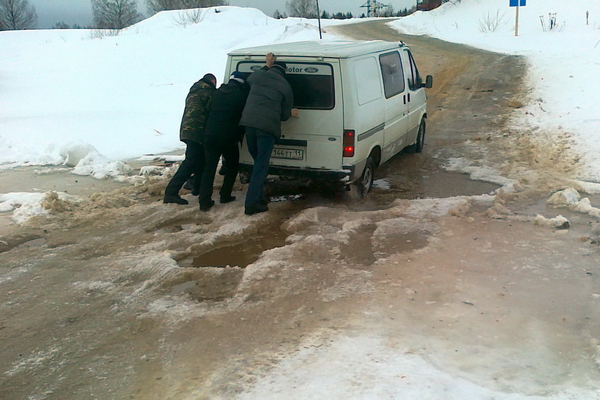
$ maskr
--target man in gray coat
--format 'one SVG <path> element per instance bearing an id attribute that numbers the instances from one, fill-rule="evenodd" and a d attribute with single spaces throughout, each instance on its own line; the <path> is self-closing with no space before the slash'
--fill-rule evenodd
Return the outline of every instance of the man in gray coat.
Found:
<path id="1" fill-rule="evenodd" d="M 245 129 L 248 150 L 253 158 L 254 164 L 245 202 L 245 215 L 251 215 L 269 210 L 267 204 L 263 197 L 263 185 L 268 173 L 270 157 L 276 140 L 281 136 L 281 121 L 286 121 L 292 116 L 297 117 L 297 109 L 293 109 L 293 94 L 292 89 L 285 77 L 287 66 L 282 62 L 277 62 L 273 53 L 268 53 L 266 59 L 266 67 L 252 73 L 247 80 L 250 90 L 240 123 Z"/>

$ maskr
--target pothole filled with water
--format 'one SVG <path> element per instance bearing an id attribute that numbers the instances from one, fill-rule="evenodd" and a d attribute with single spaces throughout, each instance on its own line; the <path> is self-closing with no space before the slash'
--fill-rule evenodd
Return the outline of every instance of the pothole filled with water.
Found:
<path id="1" fill-rule="evenodd" d="M 266 229 L 267 233 L 243 242 L 238 242 L 219 247 L 193 258 L 191 267 L 220 267 L 235 266 L 244 268 L 257 260 L 264 251 L 284 246 L 287 234 L 278 229 Z"/>

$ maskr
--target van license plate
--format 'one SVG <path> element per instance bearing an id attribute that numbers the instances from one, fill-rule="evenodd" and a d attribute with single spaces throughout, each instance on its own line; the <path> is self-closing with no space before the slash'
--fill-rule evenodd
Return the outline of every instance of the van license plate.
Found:
<path id="1" fill-rule="evenodd" d="M 284 159 L 303 160 L 304 158 L 304 150 L 298 149 L 278 148 L 274 148 L 271 157 L 274 158 Z"/>

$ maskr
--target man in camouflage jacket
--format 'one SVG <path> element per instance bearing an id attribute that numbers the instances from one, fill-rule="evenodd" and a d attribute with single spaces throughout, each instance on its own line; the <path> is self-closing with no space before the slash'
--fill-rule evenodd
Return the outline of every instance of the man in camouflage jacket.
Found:
<path id="1" fill-rule="evenodd" d="M 194 84 L 187 95 L 185 107 L 180 130 L 180 140 L 186 144 L 186 149 L 185 158 L 165 189 L 164 203 L 188 204 L 188 201 L 180 197 L 179 192 L 186 181 L 194 174 L 193 192 L 198 193 L 200 181 L 203 173 L 205 161 L 204 150 L 204 131 L 209 112 L 211 107 L 212 95 L 216 87 L 216 77 L 212 74 L 206 74 L 203 78 Z"/>

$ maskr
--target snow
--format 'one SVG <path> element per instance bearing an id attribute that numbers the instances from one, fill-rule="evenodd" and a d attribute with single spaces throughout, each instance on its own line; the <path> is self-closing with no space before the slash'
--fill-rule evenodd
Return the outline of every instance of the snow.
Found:
<path id="1" fill-rule="evenodd" d="M 398 349 L 390 353 L 390 343 L 384 343 L 379 336 L 364 335 L 355 337 L 342 336 L 328 345 L 306 342 L 294 359 L 286 360 L 270 372 L 268 379 L 261 380 L 252 390 L 237 397 L 240 400 L 262 399 L 266 400 L 286 398 L 291 400 L 310 399 L 351 399 L 455 400 L 473 399 L 482 400 L 518 400 L 522 399 L 539 400 L 596 399 L 596 396 L 577 389 L 566 389 L 557 395 L 524 395 L 517 393 L 505 393 L 483 387 L 464 378 L 454 376 L 435 367 L 409 349 Z"/>
<path id="2" fill-rule="evenodd" d="M 0 213 L 12 211 L 13 213 L 12 218 L 15 223 L 22 224 L 30 218 L 39 215 L 48 215 L 56 201 L 67 200 L 73 202 L 79 202 L 78 196 L 72 196 L 65 193 L 48 192 L 44 193 L 18 192 L 12 192 L 4 194 L 0 193 Z"/>
<path id="3" fill-rule="evenodd" d="M 433 11 L 416 13 L 390 24 L 405 34 L 428 35 L 452 42 L 461 43 L 495 52 L 525 56 L 529 65 L 527 81 L 531 86 L 530 102 L 514 119 L 513 124 L 520 129 L 544 132 L 567 132 L 573 140 L 577 151 L 585 163 L 580 172 L 580 179 L 600 183 L 600 119 L 597 114 L 598 102 L 600 95 L 600 81 L 596 77 L 600 76 L 600 2 L 585 0 L 562 1 L 558 0 L 528 1 L 526 7 L 519 7 L 519 23 L 518 36 L 515 36 L 515 8 L 508 7 L 508 0 L 460 0 L 452 1 Z M 498 20 L 498 27 L 494 31 L 482 32 L 482 28 L 490 25 Z M 556 26 L 550 31 L 550 14 L 555 14 Z M 590 17 L 586 25 L 586 11 Z"/>

